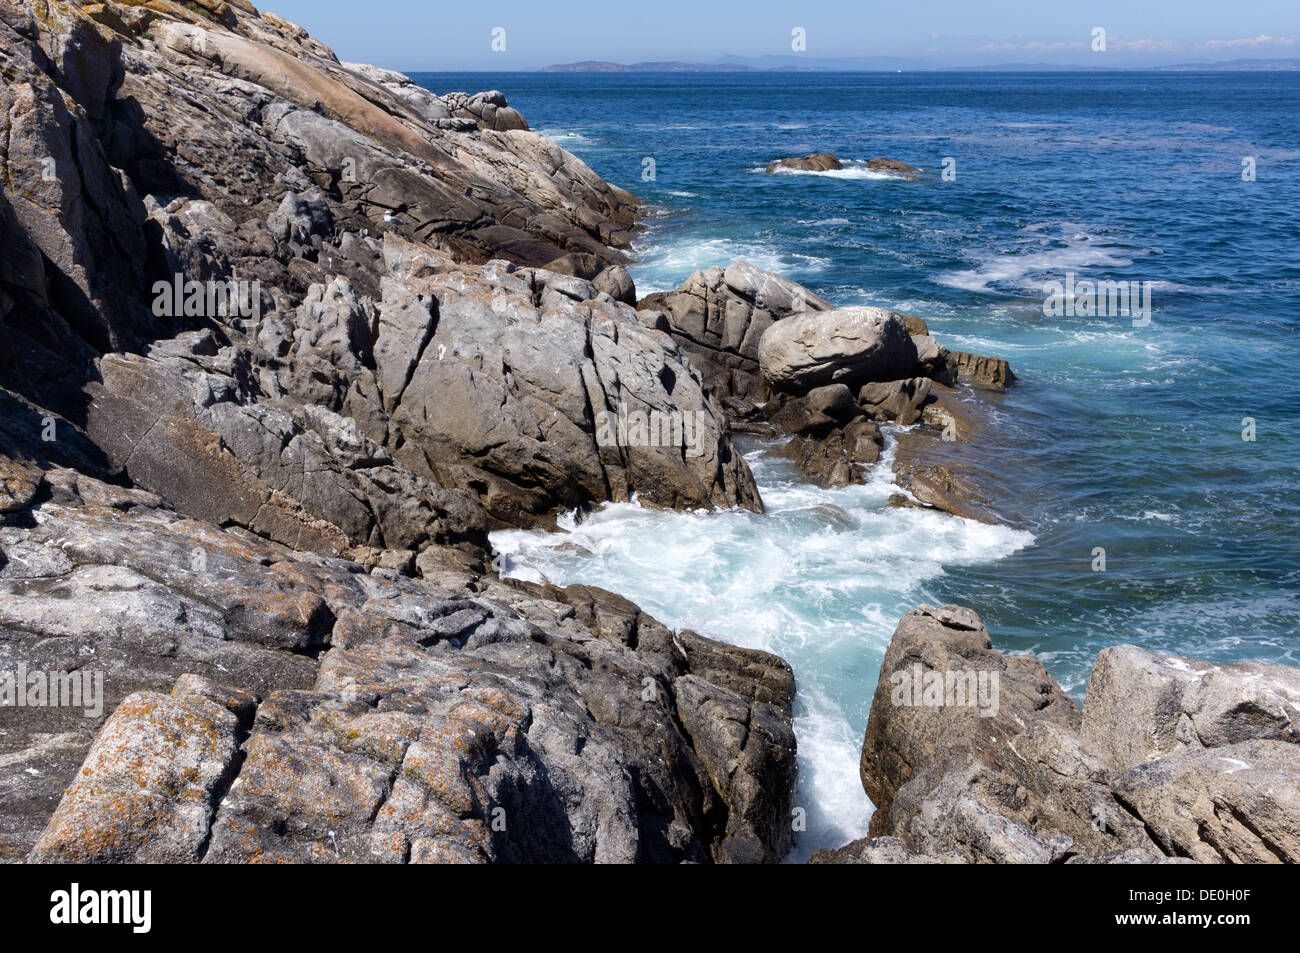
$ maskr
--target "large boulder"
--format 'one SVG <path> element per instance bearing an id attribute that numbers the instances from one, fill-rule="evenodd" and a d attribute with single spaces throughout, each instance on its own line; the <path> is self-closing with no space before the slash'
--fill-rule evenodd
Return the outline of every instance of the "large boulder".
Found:
<path id="1" fill-rule="evenodd" d="M 1019 762 L 1008 743 L 1032 724 L 1049 724 L 1074 731 L 1080 724 L 1079 708 L 1033 656 L 1005 656 L 993 649 L 989 632 L 973 610 L 956 606 L 922 607 L 903 616 L 885 653 L 864 740 L 860 768 L 863 785 L 878 810 L 872 822 L 873 834 L 906 826 L 906 813 L 955 766 L 977 759 L 997 772 Z M 894 804 L 908 786 L 897 811 Z"/>
<path id="2" fill-rule="evenodd" d="M 1164 655 L 1130 645 L 1106 648 L 1098 654 L 1088 685 L 1082 728 L 1085 737 L 1107 753 L 1117 768 L 1125 769 L 1175 754 L 1225 746 L 1252 739 L 1300 743 L 1300 669 L 1258 661 L 1216 664 L 1195 659 Z"/>
<path id="3" fill-rule="evenodd" d="M 765 331 L 759 344 L 759 362 L 763 376 L 774 389 L 802 394 L 813 388 L 834 383 L 844 383 L 854 390 L 869 382 L 898 380 L 908 376 L 916 364 L 918 352 L 898 314 L 881 308 L 850 307 L 795 316 L 775 324 Z"/>
<path id="4" fill-rule="evenodd" d="M 405 439 L 395 454 L 416 471 L 457 486 L 483 486 L 482 498 L 491 516 L 514 525 L 541 522 L 556 511 L 608 499 L 625 501 L 638 494 L 648 503 L 678 507 L 737 506 L 761 509 L 759 494 L 746 464 L 733 447 L 722 415 L 671 338 L 642 326 L 630 309 L 611 300 L 588 282 L 538 269 L 517 270 L 504 261 L 486 269 L 469 269 L 440 254 L 390 237 L 384 251 L 389 271 L 379 308 L 375 360 L 386 411 Z"/>
<path id="5" fill-rule="evenodd" d="M 1004 863 L 1296 862 L 1300 845 L 1300 805 L 1295 784 L 1300 751 L 1273 707 L 1288 704 L 1295 670 L 1252 663 L 1224 667 L 1119 646 L 1099 658 L 1087 704 L 1099 710 L 1082 714 L 1033 657 L 998 654 L 976 613 L 958 606 L 919 609 L 904 616 L 886 653 L 864 740 L 861 769 L 864 788 L 877 806 L 867 838 L 816 858 L 829 863 L 905 863 L 930 859 Z M 1189 733 L 1186 742 L 1171 741 L 1178 730 Z"/>
<path id="6" fill-rule="evenodd" d="M 730 396 L 761 402 L 769 391 L 759 371 L 759 344 L 765 332 L 776 322 L 794 314 L 831 310 L 831 304 L 797 283 L 765 271 L 740 258 L 724 268 L 716 267 L 695 271 L 677 290 L 646 295 L 637 305 L 642 321 L 671 335 L 687 355 L 709 389 L 718 397 Z"/>

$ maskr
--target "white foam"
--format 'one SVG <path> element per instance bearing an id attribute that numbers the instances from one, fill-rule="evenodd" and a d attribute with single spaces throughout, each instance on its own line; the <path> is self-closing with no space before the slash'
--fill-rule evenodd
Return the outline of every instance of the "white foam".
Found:
<path id="1" fill-rule="evenodd" d="M 1002 290 L 1032 291 L 1036 295 L 1042 293 L 1044 280 L 1062 280 L 1067 273 L 1091 269 L 1121 269 L 1133 265 L 1135 257 L 1154 253 L 1154 249 L 1139 249 L 1094 236 L 1088 228 L 1071 223 L 1036 223 L 1022 230 L 1022 239 L 1015 251 L 975 255 L 975 267 L 949 272 L 933 278 L 937 283 L 962 290 L 987 293 Z"/>
<path id="2" fill-rule="evenodd" d="M 866 163 L 859 160 L 844 160 L 842 168 L 830 170 L 808 170 L 780 167 L 774 170 L 772 174 L 808 176 L 850 180 L 862 180 L 904 182 L 910 181 L 906 175 L 869 169 Z M 749 170 L 765 173 L 767 168 L 765 165 Z"/>
<path id="3" fill-rule="evenodd" d="M 929 596 L 921 589 L 951 567 L 995 560 L 1033 543 L 1029 533 L 956 518 L 930 510 L 888 508 L 887 499 L 895 492 L 890 461 L 895 443 L 890 437 L 887 453 L 866 484 L 825 490 L 793 478 L 790 465 L 763 445 L 747 454 L 767 507 L 766 516 L 739 510 L 678 512 L 650 509 L 635 503 L 608 504 L 581 521 L 573 514 L 561 520 L 559 533 L 500 531 L 492 534 L 493 547 L 508 559 L 507 575 L 567 585 L 580 582 L 620 592 L 674 629 L 688 628 L 734 644 L 776 652 L 794 665 L 798 690 L 795 724 L 799 747 L 800 785 L 796 803 L 807 809 L 808 829 L 793 857 L 801 858 L 817 847 L 840 845 L 865 834 L 872 809 L 857 775 L 858 753 L 881 657 L 900 615 Z"/>
<path id="4" fill-rule="evenodd" d="M 542 135 L 555 141 L 566 148 L 572 146 L 593 143 L 592 139 L 585 135 L 571 130 L 555 129 L 536 130 L 538 135 Z"/>
<path id="5" fill-rule="evenodd" d="M 644 246 L 635 249 L 639 262 L 631 268 L 639 290 L 656 291 L 675 289 L 693 271 L 716 265 L 725 267 L 737 258 L 743 258 L 763 270 L 795 278 L 823 271 L 832 264 L 828 258 L 798 253 L 762 240 L 735 240 L 727 238 L 677 238 L 670 242 L 658 242 L 653 232 Z"/>

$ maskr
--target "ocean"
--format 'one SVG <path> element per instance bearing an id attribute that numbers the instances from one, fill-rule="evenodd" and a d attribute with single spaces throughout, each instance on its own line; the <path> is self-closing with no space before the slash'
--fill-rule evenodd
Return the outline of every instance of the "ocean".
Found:
<path id="1" fill-rule="evenodd" d="M 960 603 L 978 610 L 1001 652 L 1033 652 L 1080 702 L 1096 651 L 1121 642 L 1219 661 L 1255 658 L 1300 665 L 1300 410 L 1300 74 L 1290 73 L 945 73 L 415 74 L 436 92 L 500 88 L 531 125 L 655 207 L 635 247 L 637 294 L 676 287 L 694 270 L 740 258 L 805 284 L 837 305 L 870 304 L 921 316 L 947 347 L 1008 358 L 1020 381 L 996 399 L 999 475 L 1016 490 L 999 528 L 927 511 L 890 509 L 889 452 L 864 486 L 825 490 L 807 484 L 762 441 L 741 440 L 769 512 L 667 513 L 624 503 L 563 521 L 560 534 L 497 532 L 493 542 L 519 576 L 602 586 L 632 599 L 667 624 L 783 655 L 796 671 L 800 790 L 809 823 L 791 859 L 864 835 L 872 809 L 857 776 L 859 750 L 884 649 L 901 614 L 920 603 Z M 1044 314 L 1045 284 L 1072 280 L 1119 280 L 1151 294 L 1150 320 L 1117 315 Z M 817 151 L 851 161 L 839 172 L 765 175 L 767 161 Z M 864 161 L 880 155 L 926 169 L 926 181 L 907 182 L 868 171 Z"/>

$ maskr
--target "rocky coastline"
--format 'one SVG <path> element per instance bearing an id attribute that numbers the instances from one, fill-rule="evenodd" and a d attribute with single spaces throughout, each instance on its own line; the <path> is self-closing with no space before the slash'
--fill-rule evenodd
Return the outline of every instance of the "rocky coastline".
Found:
<path id="1" fill-rule="evenodd" d="M 780 862 L 796 842 L 795 675 L 782 658 L 671 630 L 613 593 L 500 578 L 487 536 L 492 528 L 552 528 L 559 514 L 635 498 L 647 506 L 764 508 L 733 433 L 778 437 L 809 479 L 829 487 L 864 480 L 897 424 L 895 502 L 996 523 L 1002 489 L 971 454 L 989 441 L 986 395 L 1015 384 L 1005 360 L 946 349 L 921 318 L 877 308 L 841 307 L 743 260 L 694 272 L 678 289 L 639 298 L 626 266 L 644 205 L 530 127 L 499 91 L 431 93 L 395 72 L 342 61 L 299 26 L 238 0 L 76 2 L 21 0 L 0 7 L 0 327 L 0 860 L 8 862 Z M 1101 653 L 1082 712 L 1032 657 L 999 655 L 974 611 L 948 606 L 908 613 L 888 649 L 862 752 L 862 784 L 878 809 L 868 839 L 815 855 L 815 862 L 1293 862 L 1300 858 L 1298 671 L 1256 662 L 1224 667 L 1119 647 Z M 948 671 L 996 676 L 995 706 L 897 703 L 893 675 Z M 597 421 L 624 421 L 611 441 Z"/>

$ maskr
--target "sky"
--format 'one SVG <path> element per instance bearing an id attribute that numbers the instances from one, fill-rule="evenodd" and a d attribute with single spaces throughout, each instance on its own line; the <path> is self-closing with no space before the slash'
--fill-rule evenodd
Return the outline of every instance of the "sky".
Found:
<path id="1" fill-rule="evenodd" d="M 1300 58 L 1300 0 L 1104 0 L 1088 3 L 1029 0 L 908 0 L 880 3 L 869 0 L 819 0 L 815 3 L 769 0 L 586 0 L 471 0 L 464 2 L 413 0 L 267 0 L 262 8 L 303 25 L 346 61 L 361 61 L 405 71 L 514 71 L 584 60 L 711 62 L 725 56 L 773 57 L 769 65 L 864 57 L 896 57 L 910 62 L 898 65 L 943 67 L 1041 63 L 1068 66 L 1139 66 L 1254 58 Z M 1104 29 L 1105 49 L 1094 51 L 1096 28 Z M 796 30 L 802 30 L 805 49 L 795 51 Z"/>

